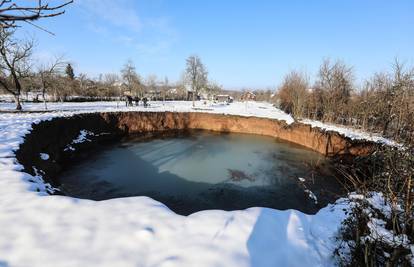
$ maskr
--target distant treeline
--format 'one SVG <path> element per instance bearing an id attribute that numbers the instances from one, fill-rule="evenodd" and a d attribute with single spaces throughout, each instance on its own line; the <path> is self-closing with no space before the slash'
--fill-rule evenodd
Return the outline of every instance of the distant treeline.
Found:
<path id="1" fill-rule="evenodd" d="M 285 111 L 293 115 L 296 119 L 307 118 L 327 122 L 348 125 L 372 132 L 378 132 L 398 140 L 413 143 L 414 139 L 414 68 L 405 66 L 396 60 L 389 72 L 377 73 L 365 81 L 362 86 L 356 87 L 354 70 L 341 61 L 332 62 L 328 60 L 324 60 L 320 67 L 314 84 L 310 85 L 308 76 L 301 72 L 293 71 L 286 75 L 283 82 L 279 88 L 276 97 L 277 104 Z"/>

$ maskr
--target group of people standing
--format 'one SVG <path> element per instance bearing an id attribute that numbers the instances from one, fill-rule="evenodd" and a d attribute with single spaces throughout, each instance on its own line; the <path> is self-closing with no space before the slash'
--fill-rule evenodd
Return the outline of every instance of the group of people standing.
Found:
<path id="1" fill-rule="evenodd" d="M 139 102 L 142 101 L 145 108 L 146 107 L 150 104 L 148 104 L 148 99 L 147 97 L 143 97 L 142 99 L 138 97 L 134 97 L 127 95 L 125 100 L 126 102 L 126 106 L 134 106 L 133 102 L 135 102 L 135 105 L 138 106 L 139 106 Z"/>

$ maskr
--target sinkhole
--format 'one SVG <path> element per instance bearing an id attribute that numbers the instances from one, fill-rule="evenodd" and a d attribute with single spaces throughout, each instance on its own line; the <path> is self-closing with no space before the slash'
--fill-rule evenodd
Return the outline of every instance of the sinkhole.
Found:
<path id="1" fill-rule="evenodd" d="M 253 207 L 267 207 L 281 210 L 293 209 L 312 214 L 344 194 L 340 183 L 335 176 L 335 172 L 329 158 L 301 146 L 264 136 L 233 133 L 221 133 L 197 130 L 192 131 L 156 134 L 130 137 L 114 144 L 106 145 L 91 153 L 81 162 L 71 166 L 59 175 L 60 189 L 65 195 L 86 199 L 99 200 L 135 196 L 147 196 L 161 202 L 178 214 L 187 215 L 198 211 L 214 209 L 227 210 L 237 210 Z"/>

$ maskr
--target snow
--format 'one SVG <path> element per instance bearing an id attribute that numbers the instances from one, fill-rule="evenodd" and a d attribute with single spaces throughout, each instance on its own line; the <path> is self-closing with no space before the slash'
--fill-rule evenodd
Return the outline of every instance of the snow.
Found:
<path id="1" fill-rule="evenodd" d="M 374 192 L 370 194 L 370 197 L 366 199 L 370 206 L 369 207 L 367 213 L 370 214 L 370 220 L 367 225 L 370 230 L 370 235 L 364 238 L 375 241 L 376 240 L 381 240 L 392 247 L 402 246 L 408 249 L 410 248 L 410 241 L 407 235 L 402 234 L 398 235 L 391 230 L 386 229 L 386 223 L 383 219 L 379 219 L 374 216 L 373 209 L 380 214 L 385 218 L 390 220 L 392 215 L 392 211 L 397 212 L 403 212 L 401 206 L 395 204 L 392 208 L 390 202 L 386 201 L 382 193 Z M 413 259 L 414 261 L 414 254 L 412 254 Z"/>
<path id="2" fill-rule="evenodd" d="M 91 140 L 87 138 L 88 135 L 93 136 L 95 136 L 96 135 L 92 132 L 85 130 L 81 130 L 78 136 L 69 144 L 65 147 L 64 151 L 73 151 L 77 150 L 73 147 L 74 144 L 78 144 L 86 142 L 91 142 Z M 97 135 L 101 135 L 103 134 L 99 134 Z"/>
<path id="3" fill-rule="evenodd" d="M 407 235 L 395 233 L 393 229 L 387 229 L 387 224 L 384 218 L 388 221 L 392 221 L 392 212 L 403 213 L 401 206 L 395 204 L 392 208 L 390 201 L 386 201 L 384 195 L 380 192 L 368 192 L 365 196 L 360 194 L 352 193 L 348 196 L 349 202 L 349 207 L 359 207 L 363 204 L 366 204 L 362 212 L 366 214 L 369 219 L 367 223 L 369 231 L 367 235 L 359 237 L 361 242 L 370 242 L 375 243 L 379 247 L 385 244 L 391 248 L 402 247 L 412 252 L 406 257 L 414 264 L 414 256 L 413 245 Z M 340 248 L 339 253 L 347 258 L 349 254 L 349 248 L 346 242 L 350 242 L 354 248 L 355 241 L 346 241 L 345 246 Z M 389 258 L 390 254 L 384 251 L 384 256 Z"/>
<path id="4" fill-rule="evenodd" d="M 72 141 L 72 144 L 77 144 L 82 143 L 88 141 L 90 142 L 91 140 L 87 138 L 87 135 L 92 135 L 94 134 L 89 131 L 85 130 L 81 130 L 77 138 Z"/>
<path id="5" fill-rule="evenodd" d="M 341 134 L 354 140 L 366 140 L 375 142 L 380 143 L 391 146 L 400 147 L 401 145 L 394 141 L 387 138 L 382 137 L 382 136 L 369 133 L 362 131 L 349 127 L 344 126 L 325 123 L 319 121 L 304 119 L 299 122 L 310 125 L 313 127 L 317 127 L 328 131 L 332 131 L 337 132 Z"/>
<path id="6" fill-rule="evenodd" d="M 318 202 L 316 195 L 311 191 L 309 189 L 305 189 L 305 193 L 307 193 L 309 198 L 313 200 L 316 205 Z"/>
<path id="7" fill-rule="evenodd" d="M 289 115 L 267 103 L 257 102 L 235 102 L 230 105 L 208 101 L 204 105 L 204 101 L 197 101 L 194 109 L 191 101 L 156 101 L 151 101 L 149 106 L 146 108 L 141 105 L 140 106 L 126 107 L 124 102 L 115 102 L 87 102 L 75 103 L 71 102 L 63 103 L 48 103 L 48 111 L 71 112 L 93 112 L 100 111 L 104 112 L 117 111 L 148 111 L 153 112 L 160 111 L 183 112 L 203 112 L 221 114 L 262 117 L 282 120 L 289 124 L 294 122 L 293 118 Z M 28 111 L 44 111 L 44 107 L 43 103 L 22 103 L 23 110 Z M 15 103 L 0 103 L 0 110 L 14 111 L 15 107 Z"/>
<path id="8" fill-rule="evenodd" d="M 17 162 L 14 152 L 24 140 L 24 135 L 30 132 L 33 124 L 44 120 L 86 112 L 143 110 L 148 111 L 199 111 L 192 108 L 190 102 L 151 102 L 150 108 L 117 106 L 117 102 L 94 102 L 90 103 L 49 103 L 47 107 L 55 112 L 35 113 L 0 113 L 0 266 L 188 266 L 334 266 L 333 252 L 336 247 L 335 238 L 344 218 L 347 205 L 344 200 L 338 200 L 336 204 L 327 206 L 314 215 L 307 215 L 294 210 L 283 211 L 258 207 L 237 211 L 208 210 L 185 216 L 177 215 L 161 203 L 147 197 L 134 197 L 95 201 L 46 194 L 54 189 L 43 181 L 40 170 L 33 176 L 23 172 L 23 167 Z M 197 104 L 197 108 L 209 108 L 205 112 L 274 118 L 292 123 L 293 118 L 268 104 L 249 102 L 227 105 Z M 82 130 L 73 143 L 86 141 L 90 133 Z M 42 110 L 42 104 L 25 104 L 24 110 Z M 0 103 L 0 109 L 12 109 L 9 103 Z M 41 159 L 46 159 L 46 154 L 40 154 Z"/>
<path id="9" fill-rule="evenodd" d="M 76 150 L 72 145 L 68 144 L 65 148 L 64 151 L 75 151 Z"/>
<path id="10" fill-rule="evenodd" d="M 318 205 L 318 200 L 316 196 L 312 191 L 308 189 L 305 183 L 306 181 L 306 179 L 301 177 L 298 177 L 298 179 L 302 188 L 303 188 L 305 193 L 307 194 L 308 198 L 312 199 L 316 205 L 317 203 Z"/>
<path id="11" fill-rule="evenodd" d="M 40 153 L 40 158 L 43 160 L 48 160 L 49 159 L 49 155 L 46 153 Z"/>
<path id="12" fill-rule="evenodd" d="M 386 224 L 386 222 L 380 219 L 375 218 L 371 218 L 367 225 L 370 230 L 370 235 L 366 237 L 366 239 L 370 239 L 374 241 L 377 240 L 381 240 L 391 246 L 397 247 L 398 246 L 402 246 L 406 248 L 410 248 L 409 247 L 410 242 L 408 236 L 404 235 L 405 234 L 400 235 L 397 235 L 390 230 L 389 230 L 385 228 Z"/>

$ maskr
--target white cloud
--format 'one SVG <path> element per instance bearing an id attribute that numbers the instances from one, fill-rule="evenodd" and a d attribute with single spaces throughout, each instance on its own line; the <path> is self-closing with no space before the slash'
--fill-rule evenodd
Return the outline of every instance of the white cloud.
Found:
<path id="1" fill-rule="evenodd" d="M 131 0 L 80 0 L 77 2 L 87 19 L 87 27 L 90 31 L 100 35 L 110 41 L 128 48 L 138 54 L 148 56 L 165 55 L 176 42 L 178 35 L 171 22 L 167 17 L 141 17 L 138 13 L 135 1 Z"/>
<path id="2" fill-rule="evenodd" d="M 137 32 L 141 30 L 142 25 L 139 17 L 136 11 L 133 6 L 133 1 L 127 0 L 119 0 L 115 1 L 111 0 L 80 0 L 76 2 L 82 8 L 89 14 L 91 19 L 95 19 L 97 17 L 106 21 L 116 26 L 121 27 Z"/>

